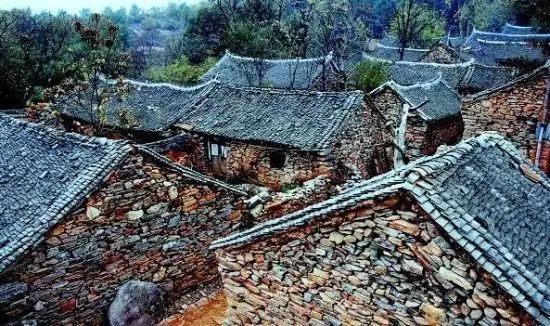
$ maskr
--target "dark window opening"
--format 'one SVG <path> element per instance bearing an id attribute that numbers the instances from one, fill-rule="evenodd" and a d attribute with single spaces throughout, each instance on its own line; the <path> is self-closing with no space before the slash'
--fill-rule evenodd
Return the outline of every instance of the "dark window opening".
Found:
<path id="1" fill-rule="evenodd" d="M 280 169 L 284 167 L 286 162 L 286 157 L 285 153 L 278 151 L 274 151 L 269 154 L 270 163 L 270 167 Z"/>

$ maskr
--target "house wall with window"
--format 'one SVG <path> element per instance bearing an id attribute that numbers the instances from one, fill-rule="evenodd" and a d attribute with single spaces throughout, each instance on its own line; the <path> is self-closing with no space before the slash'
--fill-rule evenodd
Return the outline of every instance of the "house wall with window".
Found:
<path id="1" fill-rule="evenodd" d="M 202 172 L 233 182 L 252 182 L 276 190 L 280 190 L 286 186 L 295 185 L 322 175 L 331 175 L 333 166 L 322 156 L 316 153 L 271 146 L 250 144 L 233 140 L 223 140 L 218 138 L 195 135 L 179 150 L 171 150 L 163 153 L 173 161 L 184 166 L 192 167 Z"/>

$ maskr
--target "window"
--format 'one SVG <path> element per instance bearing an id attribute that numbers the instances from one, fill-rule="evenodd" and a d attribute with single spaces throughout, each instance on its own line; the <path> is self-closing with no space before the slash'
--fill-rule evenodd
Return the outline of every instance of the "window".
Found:
<path id="1" fill-rule="evenodd" d="M 277 151 L 272 151 L 269 156 L 270 162 L 270 167 L 280 169 L 284 167 L 286 162 L 286 156 L 283 152 Z"/>
<path id="2" fill-rule="evenodd" d="M 208 142 L 208 154 L 210 159 L 217 158 L 217 157 L 222 158 L 227 158 L 229 153 L 229 147 L 215 143 Z"/>

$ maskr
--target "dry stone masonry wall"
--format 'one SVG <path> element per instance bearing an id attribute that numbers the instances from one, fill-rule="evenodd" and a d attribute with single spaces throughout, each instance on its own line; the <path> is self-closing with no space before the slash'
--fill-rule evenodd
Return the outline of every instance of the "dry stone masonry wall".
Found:
<path id="1" fill-rule="evenodd" d="M 483 131 L 496 131 L 515 142 L 532 161 L 535 157 L 537 144 L 535 137 L 535 132 L 538 121 L 543 121 L 544 89 L 544 79 L 540 77 L 518 82 L 514 87 L 491 94 L 472 101 L 464 101 L 462 110 L 465 125 L 464 138 L 471 137 Z M 547 175 L 550 171 L 548 157 L 548 141 L 544 146 L 542 166 Z"/>
<path id="2" fill-rule="evenodd" d="M 195 136 L 179 151 L 171 151 L 164 153 L 175 162 L 182 165 L 192 167 L 204 173 L 210 174 L 222 179 L 238 183 L 251 182 L 276 190 L 280 190 L 286 186 L 296 185 L 321 175 L 329 175 L 332 171 L 332 166 L 322 157 L 314 153 L 310 153 L 294 150 L 255 145 L 234 141 L 228 141 L 210 140 L 211 142 L 228 147 L 227 158 L 217 157 L 209 159 L 207 150 L 208 138 Z M 285 159 L 284 166 L 280 168 L 271 166 L 270 155 L 274 152 L 282 153 Z"/>
<path id="3" fill-rule="evenodd" d="M 360 111 L 354 113 L 349 119 L 347 126 L 336 139 L 328 157 L 335 169 L 344 166 L 351 173 L 359 173 L 365 178 L 370 178 L 390 170 L 393 166 L 392 160 L 393 156 L 392 136 L 385 126 L 385 120 L 382 115 L 366 105 L 363 105 Z M 343 178 L 342 182 L 348 179 L 349 176 Z"/>
<path id="4" fill-rule="evenodd" d="M 180 175 L 164 169 L 138 153 L 128 158 L 123 167 L 111 175 L 106 185 L 88 199 L 85 205 L 66 218 L 47 235 L 45 242 L 34 249 L 2 276 L 0 283 L 19 284 L 27 289 L 20 294 L 20 299 L 0 313 L 10 321 L 25 320 L 35 320 L 41 325 L 71 324 L 76 325 L 98 325 L 102 323 L 106 307 L 111 303 L 119 286 L 127 280 L 134 279 L 156 283 L 172 297 L 202 283 L 211 281 L 219 277 L 214 253 L 208 249 L 210 242 L 235 230 L 239 227 L 242 205 L 238 195 L 206 185 L 192 184 Z"/>
<path id="5" fill-rule="evenodd" d="M 454 116 L 441 120 L 430 122 L 425 121 L 417 114 L 410 110 L 407 118 L 407 122 L 405 128 L 405 149 L 406 155 L 409 160 L 413 160 L 428 155 L 433 155 L 439 146 L 444 145 L 452 145 L 461 140 L 464 126 L 461 116 Z M 393 128 L 396 132 L 400 125 L 403 117 L 403 107 L 404 103 L 394 91 L 390 89 L 386 89 L 373 96 L 373 100 L 377 107 L 381 110 L 388 120 L 392 121 Z"/>
<path id="6" fill-rule="evenodd" d="M 426 214 L 403 197 L 395 197 L 380 201 L 371 201 L 347 213 L 340 213 L 322 221 L 312 222 L 308 226 L 240 247 L 220 249 L 217 253 L 229 305 L 225 325 L 265 324 L 288 325 L 447 325 L 479 324 L 484 325 L 534 325 L 532 319 L 513 303 L 509 297 L 497 288 L 486 273 L 476 267 L 467 254 L 451 243 Z"/>

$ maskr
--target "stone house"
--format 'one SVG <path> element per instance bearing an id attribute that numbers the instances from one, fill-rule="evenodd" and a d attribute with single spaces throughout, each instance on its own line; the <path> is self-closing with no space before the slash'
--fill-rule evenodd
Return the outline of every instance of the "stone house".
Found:
<path id="1" fill-rule="evenodd" d="M 497 131 L 509 138 L 533 161 L 546 173 L 550 173 L 550 135 L 548 124 L 550 120 L 548 104 L 548 81 L 550 62 L 544 66 L 520 77 L 507 84 L 472 95 L 463 99 L 462 106 L 462 113 L 465 125 L 464 137 L 469 137 L 483 131 Z"/>
<path id="2" fill-rule="evenodd" d="M 202 76 L 203 81 L 217 80 L 230 85 L 246 87 L 254 87 L 297 90 L 317 90 L 321 91 L 332 90 L 334 91 L 343 89 L 342 78 L 337 65 L 331 53 L 323 57 L 303 59 L 269 59 L 238 56 L 227 51 L 217 64 Z"/>
<path id="3" fill-rule="evenodd" d="M 182 87 L 170 84 L 160 83 L 144 83 L 126 79 L 122 84 L 112 83 L 111 87 L 107 87 L 107 100 L 103 113 L 92 100 L 92 93 L 91 89 L 77 90 L 59 98 L 53 105 L 54 109 L 59 111 L 62 122 L 66 130 L 86 133 L 93 126 L 101 125 L 105 134 L 110 138 L 119 139 L 128 139 L 142 143 L 162 140 L 174 135 L 170 128 L 179 116 L 180 110 L 193 104 L 209 91 L 213 83 L 206 83 L 193 87 Z"/>
<path id="4" fill-rule="evenodd" d="M 261 324 L 334 325 L 550 325 L 549 264 L 550 180 L 529 167 L 521 155 L 511 144 L 496 134 L 485 134 L 383 175 L 357 184 L 331 199 L 286 216 L 260 224 L 246 231 L 215 241 L 210 248 L 216 249 L 228 304 L 225 323 L 229 325 Z"/>
<path id="5" fill-rule="evenodd" d="M 429 49 L 429 51 L 422 57 L 420 61 L 425 62 L 437 63 L 442 64 L 456 64 L 468 61 L 468 60 L 462 57 L 456 50 L 442 42 L 440 42 Z"/>
<path id="6" fill-rule="evenodd" d="M 0 325 L 36 324 L 43 325 L 100 325 L 104 323 L 105 312 L 120 285 L 130 279 L 154 282 L 165 290 L 169 299 L 205 282 L 211 282 L 219 277 L 214 252 L 207 248 L 213 240 L 238 230 L 243 220 L 243 192 L 229 185 L 173 163 L 149 149 L 123 142 L 72 134 L 0 116 L 0 167 L 3 172 L 0 180 Z"/>
<path id="7" fill-rule="evenodd" d="M 442 76 L 446 83 L 452 88 L 459 91 L 460 94 L 470 94 L 502 85 L 512 80 L 516 77 L 516 72 L 514 69 L 505 67 L 491 67 L 475 63 L 474 59 L 465 62 L 449 64 L 426 62 L 393 61 L 375 58 L 371 56 L 364 55 L 363 59 L 388 64 L 388 81 L 393 80 L 401 85 L 409 85 L 428 82 Z"/>
<path id="8" fill-rule="evenodd" d="M 387 82 L 371 92 L 370 95 L 375 105 L 380 109 L 387 119 L 393 122 L 394 138 L 398 148 L 393 158 L 401 162 L 416 159 L 422 156 L 433 155 L 440 145 L 454 145 L 462 139 L 464 125 L 460 111 L 461 106 L 459 95 L 443 81 L 441 77 L 433 81 L 406 86 L 400 85 L 393 81 Z"/>
<path id="9" fill-rule="evenodd" d="M 192 135 L 191 141 L 182 150 L 180 163 L 233 182 L 251 182 L 277 190 L 309 180 L 321 175 L 327 175 L 336 180 L 347 180 L 347 175 L 356 173 L 368 178 L 392 168 L 391 158 L 392 152 L 391 137 L 385 126 L 384 117 L 363 101 L 364 94 L 360 91 L 348 92 L 317 92 L 298 90 L 282 90 L 238 87 L 217 83 L 203 99 L 187 110 L 182 110 L 180 119 L 175 128 Z"/>

